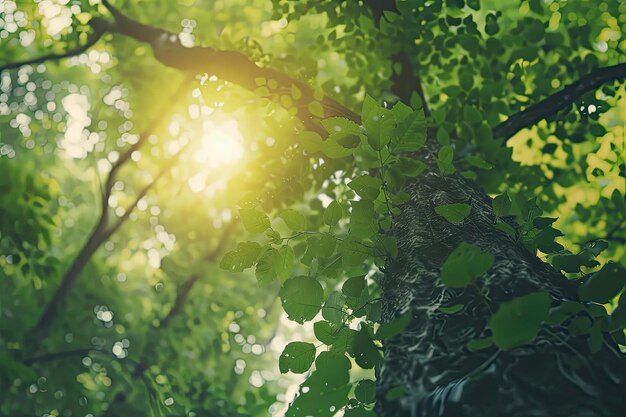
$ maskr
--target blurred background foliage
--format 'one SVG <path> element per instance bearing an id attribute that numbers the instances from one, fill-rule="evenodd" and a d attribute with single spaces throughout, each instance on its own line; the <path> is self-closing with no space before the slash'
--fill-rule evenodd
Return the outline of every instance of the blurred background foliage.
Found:
<path id="1" fill-rule="evenodd" d="M 261 196 L 267 212 L 294 206 L 314 219 L 321 209 L 332 174 L 337 182 L 350 177 L 354 168 L 346 162 L 315 163 L 295 145 L 294 123 L 280 106 L 207 75 L 191 79 L 158 63 L 147 46 L 119 36 L 106 35 L 93 48 L 75 57 L 1 72 L 0 83 L 0 414 L 72 416 L 131 415 L 247 416 L 278 415 L 294 391 L 294 378 L 279 375 L 276 359 L 294 332 L 311 333 L 288 326 L 276 300 L 277 284 L 259 290 L 253 274 L 234 274 L 218 269 L 219 258 L 244 235 L 235 218 L 236 204 Z M 125 14 L 179 34 L 181 42 L 243 52 L 255 60 L 319 87 L 351 108 L 358 109 L 365 93 L 391 101 L 392 59 L 400 50 L 408 53 L 419 72 L 439 135 L 456 140 L 455 165 L 492 195 L 507 192 L 517 207 L 534 197 L 546 216 L 559 217 L 554 227 L 564 232 L 556 240 L 575 255 L 600 238 L 609 243 L 598 260 L 616 260 L 626 267 L 624 225 L 626 107 L 623 88 L 608 85 L 583 97 L 574 111 L 562 112 L 514 136 L 504 148 L 488 137 L 477 137 L 463 110 L 476 107 L 490 126 L 579 78 L 596 67 L 616 64 L 626 51 L 626 5 L 616 1 L 481 1 L 434 1 L 419 14 L 412 12 L 418 1 L 397 1 L 400 14 L 386 13 L 377 28 L 369 8 L 357 2 L 306 0 L 190 0 L 146 1 L 117 1 Z M 90 18 L 107 12 L 96 0 L 1 1 L 0 5 L 0 62 L 5 63 L 69 49 L 85 42 Z M 92 255 L 43 343 L 34 351 L 28 347 L 30 332 L 104 210 L 112 223 L 124 218 L 123 223 Z M 143 136 L 145 140 L 121 168 L 103 208 L 100 202 L 112 165 Z M 584 266 L 572 277 L 598 269 Z"/>

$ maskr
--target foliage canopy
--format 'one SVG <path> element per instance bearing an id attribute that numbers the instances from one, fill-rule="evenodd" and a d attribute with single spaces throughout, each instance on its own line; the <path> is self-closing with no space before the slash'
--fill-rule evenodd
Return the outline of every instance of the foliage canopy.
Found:
<path id="1" fill-rule="evenodd" d="M 548 263 L 571 281 L 572 297 L 523 287 L 501 300 L 483 289 L 501 268 L 495 255 L 469 240 L 426 260 L 440 266 L 438 280 L 452 295 L 472 291 L 491 311 L 481 322 L 483 336 L 458 347 L 469 353 L 489 349 L 497 354 L 531 345 L 538 336 L 563 331 L 582 343 L 570 348 L 593 363 L 599 352 L 626 345 L 626 233 L 626 104 L 622 82 L 626 75 L 626 4 L 617 0 L 399 0 L 395 1 L 245 0 L 96 1 L 92 0 L 4 1 L 0 12 L 0 415 L 105 416 L 115 415 L 256 416 L 375 416 L 376 400 L 388 402 L 411 394 L 412 386 L 376 387 L 386 342 L 410 332 L 414 323 L 408 298 L 403 313 L 391 318 L 381 282 L 411 242 L 398 240 L 393 223 L 418 200 L 433 201 L 432 213 L 452 228 L 471 230 L 474 216 L 488 216 L 501 239 L 518 243 L 521 257 Z M 410 194 L 408 187 L 430 173 L 469 181 L 468 200 L 435 205 L 435 196 Z M 451 298 L 427 305 L 452 323 L 467 307 Z M 476 212 L 473 200 L 489 199 L 490 213 Z"/>

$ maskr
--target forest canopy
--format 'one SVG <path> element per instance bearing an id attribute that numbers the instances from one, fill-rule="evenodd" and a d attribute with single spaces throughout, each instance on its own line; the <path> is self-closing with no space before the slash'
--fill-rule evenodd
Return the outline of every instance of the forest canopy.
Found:
<path id="1" fill-rule="evenodd" d="M 616 0 L 6 0 L 0 2 L 0 416 L 278 416 L 297 417 L 594 416 L 619 417 L 625 408 L 626 360 L 626 99 L 626 3 Z"/>

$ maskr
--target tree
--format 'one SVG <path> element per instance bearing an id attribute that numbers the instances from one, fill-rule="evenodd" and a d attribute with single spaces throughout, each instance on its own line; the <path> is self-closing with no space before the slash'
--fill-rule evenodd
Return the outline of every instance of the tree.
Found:
<path id="1" fill-rule="evenodd" d="M 281 373 L 308 374 L 285 415 L 408 416 L 618 416 L 625 405 L 621 393 L 626 367 L 620 347 L 626 344 L 624 225 L 626 219 L 623 100 L 624 5 L 619 2 L 441 0 L 373 1 L 271 1 L 195 4 L 167 1 L 161 9 L 143 2 L 79 2 L 51 5 L 29 6 L 6 2 L 3 9 L 2 117 L 10 121 L 2 130 L 3 197 L 0 236 L 4 316 L 20 321 L 2 326 L 3 414 L 43 413 L 262 415 L 279 389 L 260 374 L 249 374 L 254 390 L 234 375 L 249 372 L 236 344 L 261 352 L 279 331 L 264 321 L 277 294 L 287 318 L 300 324 L 312 321 L 317 345 L 306 340 L 286 342 L 277 362 Z M 224 154 L 194 137 L 217 127 L 237 125 L 244 143 Z M 111 305 L 96 305 L 93 318 L 84 316 L 104 283 Z M 81 360 L 87 371 L 60 372 L 66 359 Z M 259 344 L 239 333 L 243 324 L 268 340 Z M 54 128 L 63 134 L 57 153 L 46 133 Z M 89 96 L 102 97 L 103 110 L 91 110 Z M 139 357 L 127 356 L 130 343 L 141 345 Z M 65 113 L 55 113 L 62 87 L 69 92 L 60 102 Z M 149 285 L 132 279 L 148 270 Z M 234 360 L 234 372 L 216 365 Z M 197 173 L 198 157 L 210 171 Z M 48 397 L 48 383 L 61 388 Z M 130 312 L 114 323 L 115 311 Z M 250 284 L 251 270 L 262 290 Z"/>

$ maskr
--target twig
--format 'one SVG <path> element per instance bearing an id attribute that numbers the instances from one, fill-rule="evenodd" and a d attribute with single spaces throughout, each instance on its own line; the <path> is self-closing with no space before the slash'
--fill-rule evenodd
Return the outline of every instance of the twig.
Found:
<path id="1" fill-rule="evenodd" d="M 8 70 L 18 68 L 27 65 L 35 65 L 50 61 L 56 61 L 81 54 L 97 43 L 97 42 L 107 30 L 108 27 L 102 19 L 93 19 L 90 23 L 94 29 L 94 32 L 90 34 L 86 43 L 82 45 L 59 54 L 49 54 L 26 60 L 7 63 L 0 66 L 0 71 Z"/>
<path id="2" fill-rule="evenodd" d="M 524 110 L 511 116 L 505 121 L 496 126 L 493 130 L 494 137 L 500 137 L 504 139 L 508 139 L 520 130 L 531 126 L 543 119 L 557 113 L 557 112 L 570 106 L 583 95 L 588 92 L 596 89 L 606 83 L 626 78 L 626 63 L 616 65 L 607 67 L 599 68 L 584 76 L 577 81 L 567 86 L 560 91 L 537 103 L 528 107 Z"/>
<path id="3" fill-rule="evenodd" d="M 394 71 L 391 78 L 392 83 L 391 92 L 399 98 L 399 100 L 409 105 L 413 92 L 417 93 L 422 102 L 424 113 L 427 117 L 431 115 L 422 85 L 421 78 L 418 73 L 416 65 L 414 65 L 410 57 L 410 47 L 409 50 L 404 49 L 399 51 L 391 57 L 392 61 L 400 65 L 400 72 Z M 365 0 L 364 2 L 372 12 L 374 23 L 378 28 L 380 20 L 384 18 L 384 12 L 391 12 L 399 14 L 396 4 L 394 0 Z"/>
<path id="4" fill-rule="evenodd" d="M 30 332 L 27 344 L 34 353 L 38 350 L 42 341 L 46 338 L 50 328 L 71 288 L 75 285 L 81 273 L 95 252 L 123 223 L 129 216 L 134 205 L 126 209 L 126 213 L 110 228 L 109 223 L 109 216 L 108 203 L 118 171 L 130 158 L 132 152 L 139 149 L 164 118 L 164 114 L 171 109 L 172 105 L 181 95 L 181 89 L 188 84 L 187 76 L 176 91 L 176 95 L 167 101 L 167 106 L 163 106 L 140 135 L 139 140 L 120 156 L 109 172 L 106 180 L 101 202 L 101 212 L 98 220 L 85 243 L 61 279 L 61 283 L 44 309 L 37 322 Z M 140 192 L 135 204 L 142 198 L 152 185 L 150 184 Z"/>
<path id="5" fill-rule="evenodd" d="M 56 352 L 45 354 L 39 356 L 27 358 L 21 362 L 26 365 L 32 365 L 36 363 L 48 362 L 70 358 L 80 356 L 78 357 L 83 357 L 88 355 L 93 352 L 103 353 L 100 349 L 92 348 L 88 348 L 84 349 L 79 349 L 67 351 Z"/>
<path id="6" fill-rule="evenodd" d="M 255 91 L 258 87 L 256 82 L 259 78 L 276 81 L 278 87 L 274 92 L 284 94 L 291 94 L 292 89 L 296 88 L 300 93 L 299 97 L 293 97 L 298 118 L 302 121 L 306 128 L 320 132 L 325 133 L 319 124 L 319 114 L 312 113 L 309 104 L 316 100 L 313 88 L 304 82 L 297 80 L 282 72 L 270 68 L 260 67 L 244 54 L 236 51 L 219 50 L 211 47 L 186 47 L 181 44 L 176 34 L 160 28 L 139 22 L 123 14 L 108 1 L 103 1 L 104 6 L 108 9 L 115 19 L 115 24 L 109 26 L 109 30 L 113 33 L 120 34 L 151 45 L 156 59 L 166 66 L 192 73 L 206 73 L 217 76 L 221 80 L 232 82 L 250 91 Z M 325 96 L 319 101 L 325 111 L 323 117 L 337 116 L 344 117 L 359 123 L 361 117 L 329 96 Z"/>

